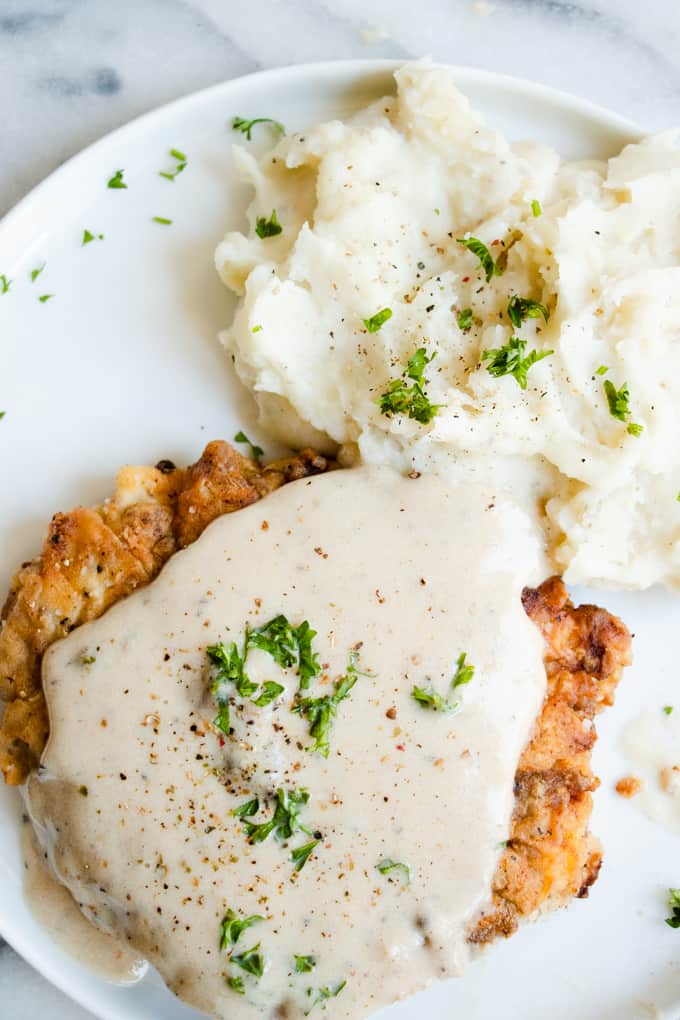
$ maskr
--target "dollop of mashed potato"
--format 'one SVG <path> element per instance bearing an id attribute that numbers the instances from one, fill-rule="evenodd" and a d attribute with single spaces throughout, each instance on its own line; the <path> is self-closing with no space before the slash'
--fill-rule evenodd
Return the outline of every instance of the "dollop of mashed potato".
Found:
<path id="1" fill-rule="evenodd" d="M 216 250 L 216 264 L 225 284 L 243 297 L 233 323 L 221 337 L 239 375 L 257 398 L 262 426 L 291 446 L 306 442 L 354 450 L 364 462 L 390 464 L 405 470 L 440 471 L 461 482 L 474 476 L 534 500 L 540 508 L 554 562 L 568 581 L 635 587 L 680 583 L 680 162 L 673 133 L 630 144 L 608 163 L 564 163 L 554 151 L 538 143 L 510 143 L 474 113 L 446 70 L 416 63 L 397 72 L 397 95 L 380 100 L 346 123 L 333 121 L 285 139 L 260 159 L 237 147 L 239 167 L 255 189 L 248 236 L 231 232 Z M 437 413 L 424 424 L 404 412 L 384 413 L 379 400 L 394 379 L 412 387 L 407 362 L 422 348 L 433 360 L 424 364 L 422 389 Z M 523 390 L 514 374 L 494 375 L 484 351 L 503 349 L 514 336 L 527 342 L 522 354 L 547 354 L 529 368 Z M 513 325 L 507 307 L 514 296 L 540 303 L 548 313 Z M 473 236 L 485 243 L 499 272 L 488 279 L 481 259 L 458 241 Z M 281 233 L 258 237 L 257 221 L 268 221 L 275 209 Z M 366 323 L 384 308 L 393 313 L 373 332 Z"/>

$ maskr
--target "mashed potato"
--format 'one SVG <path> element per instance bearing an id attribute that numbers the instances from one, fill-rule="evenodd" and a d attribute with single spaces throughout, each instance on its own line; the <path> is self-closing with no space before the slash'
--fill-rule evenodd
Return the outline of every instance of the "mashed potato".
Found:
<path id="1" fill-rule="evenodd" d="M 262 425 L 279 440 L 355 450 L 364 462 L 446 473 L 459 481 L 478 476 L 539 502 L 555 563 L 568 581 L 635 587 L 680 583 L 680 158 L 673 134 L 647 138 L 606 163 L 563 163 L 555 152 L 537 143 L 510 143 L 482 122 L 444 70 L 417 63 L 397 72 L 397 95 L 375 103 L 347 123 L 333 121 L 284 139 L 260 160 L 241 147 L 235 151 L 242 172 L 254 187 L 249 236 L 231 232 L 216 250 L 216 265 L 226 285 L 243 297 L 232 326 L 221 336 L 239 375 L 257 398 Z M 407 409 L 417 384 L 429 411 L 410 418 Z M 261 238 L 255 227 L 269 219 L 275 209 L 281 233 Z M 459 240 L 481 239 L 493 261 L 483 260 Z M 527 368 L 525 390 L 516 364 L 534 351 L 542 357 Z M 514 325 L 507 307 L 514 296 L 536 303 L 528 308 L 515 305 Z M 397 395 L 379 402 L 392 383 Z"/>

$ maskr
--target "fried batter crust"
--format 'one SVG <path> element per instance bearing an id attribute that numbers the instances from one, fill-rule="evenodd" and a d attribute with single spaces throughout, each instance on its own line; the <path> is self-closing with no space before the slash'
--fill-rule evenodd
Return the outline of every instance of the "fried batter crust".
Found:
<path id="1" fill-rule="evenodd" d="M 162 461 L 155 467 L 123 467 L 117 475 L 115 496 L 97 508 L 80 508 L 53 516 L 41 555 L 20 568 L 13 580 L 1 615 L 3 627 L 0 633 L 0 697 L 7 703 L 0 728 L 0 766 L 7 784 L 21 784 L 38 762 L 50 731 L 41 683 L 41 661 L 46 648 L 81 624 L 99 617 L 107 608 L 136 589 L 150 582 L 175 551 L 193 543 L 215 518 L 251 504 L 287 482 L 327 470 L 330 462 L 310 449 L 264 466 L 242 456 L 225 442 L 210 442 L 197 462 L 186 469 L 176 468 L 170 461 Z"/>
<path id="2" fill-rule="evenodd" d="M 630 634 L 621 621 L 604 610 L 589 604 L 574 608 L 560 579 L 554 576 L 536 589 L 523 590 L 524 609 L 542 632 L 545 642 L 546 698 L 532 738 L 521 756 L 515 778 L 515 799 L 509 839 L 499 861 L 494 878 L 492 907 L 478 918 L 469 935 L 470 943 L 485 943 L 500 935 L 511 936 L 521 919 L 564 905 L 574 897 L 585 897 L 599 872 L 602 856 L 600 844 L 588 831 L 593 792 L 600 783 L 591 770 L 590 755 L 597 736 L 592 719 L 612 702 L 623 668 L 630 663 Z"/>

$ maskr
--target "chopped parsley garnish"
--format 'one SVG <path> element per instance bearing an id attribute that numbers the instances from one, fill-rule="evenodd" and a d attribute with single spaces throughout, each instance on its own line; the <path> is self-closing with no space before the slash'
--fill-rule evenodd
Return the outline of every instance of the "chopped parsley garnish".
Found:
<path id="1" fill-rule="evenodd" d="M 471 308 L 465 308 L 457 315 L 457 324 L 460 330 L 464 332 L 468 331 L 471 327 L 473 319 L 473 313 Z"/>
<path id="2" fill-rule="evenodd" d="M 665 919 L 667 924 L 674 929 L 680 928 L 680 889 L 676 888 L 676 889 L 671 888 L 667 891 L 669 892 L 668 906 L 671 908 L 672 912 L 671 916 Z"/>
<path id="3" fill-rule="evenodd" d="M 245 647 L 243 653 L 240 652 L 235 642 L 230 642 L 228 646 L 222 643 L 208 647 L 206 651 L 211 661 L 219 668 L 213 684 L 212 691 L 220 702 L 220 696 L 226 697 L 228 692 L 221 689 L 229 682 L 233 683 L 238 693 L 243 697 L 250 697 L 257 689 L 257 685 L 250 681 L 245 672 Z"/>
<path id="4" fill-rule="evenodd" d="M 255 647 L 267 652 L 284 669 L 297 665 L 301 690 L 307 689 L 311 679 L 320 673 L 318 654 L 312 650 L 312 642 L 316 633 L 305 620 L 297 627 L 292 627 L 285 615 L 281 614 L 255 630 L 250 630 L 247 626 L 242 650 L 233 642 L 216 644 L 207 648 L 208 657 L 218 669 L 212 684 L 212 690 L 220 710 L 212 723 L 228 736 L 230 729 L 229 699 L 231 694 L 230 685 L 234 685 L 237 694 L 243 698 L 249 698 L 257 707 L 265 707 L 285 691 L 283 684 L 268 680 L 259 685 L 248 677 L 245 667 L 248 650 Z"/>
<path id="5" fill-rule="evenodd" d="M 540 202 L 534 198 L 531 203 L 531 207 L 534 218 L 540 217 L 542 210 Z"/>
<path id="6" fill-rule="evenodd" d="M 107 184 L 108 188 L 113 189 L 125 189 L 129 186 L 123 181 L 124 170 L 117 170 L 113 176 L 109 180 Z"/>
<path id="7" fill-rule="evenodd" d="M 236 116 L 232 122 L 232 129 L 239 131 L 244 134 L 249 141 L 251 140 L 251 133 L 254 126 L 258 124 L 270 124 L 273 130 L 276 134 L 285 135 L 285 128 L 283 124 L 271 118 L 265 117 L 249 120 Z"/>
<path id="8" fill-rule="evenodd" d="M 259 979 L 264 975 L 264 957 L 260 951 L 260 943 L 257 944 L 240 954 L 233 954 L 230 958 L 230 963 L 239 967 L 247 973 Z"/>
<path id="9" fill-rule="evenodd" d="M 228 909 L 220 925 L 220 949 L 226 950 L 235 945 L 243 932 L 255 924 L 264 920 L 263 916 L 257 915 L 251 915 L 241 919 L 232 909 Z"/>
<path id="10" fill-rule="evenodd" d="M 219 709 L 218 714 L 213 721 L 214 725 L 228 736 L 230 731 L 229 692 L 229 684 L 233 683 L 239 691 L 246 683 L 250 683 L 244 672 L 244 660 L 235 643 L 231 642 L 228 646 L 222 643 L 207 648 L 207 654 L 213 664 L 218 667 L 217 672 L 212 684 L 212 691 L 217 701 Z M 253 693 L 257 686 L 253 685 Z"/>
<path id="11" fill-rule="evenodd" d="M 458 710 L 459 706 L 457 702 L 451 703 L 435 691 L 414 685 L 411 693 L 413 698 L 418 702 L 425 707 L 429 707 L 436 711 L 449 712 Z"/>
<path id="12" fill-rule="evenodd" d="M 6 413 L 5 411 L 0 411 L 0 420 L 1 420 L 5 417 Z"/>
<path id="13" fill-rule="evenodd" d="M 344 980 L 335 987 L 327 986 L 317 989 L 316 994 L 317 996 L 314 1000 L 310 1009 L 303 1015 L 308 1016 L 312 1009 L 317 1005 L 326 1001 L 331 998 L 337 997 L 345 987 L 347 982 Z M 311 997 L 314 991 L 311 987 L 307 991 L 307 995 Z"/>
<path id="14" fill-rule="evenodd" d="M 366 329 L 370 333 L 374 333 L 380 330 L 383 324 L 389 320 L 392 316 L 392 310 L 386 307 L 379 311 L 369 318 L 362 320 Z"/>
<path id="15" fill-rule="evenodd" d="M 296 641 L 298 649 L 298 671 L 300 679 L 300 689 L 307 689 L 311 680 L 320 674 L 319 654 L 313 651 L 312 642 L 318 633 L 310 627 L 307 621 L 303 621 L 294 631 Z"/>
<path id="16" fill-rule="evenodd" d="M 82 796 L 87 797 L 88 795 L 88 790 L 87 786 L 83 785 L 82 785 L 78 787 L 78 793 Z"/>
<path id="17" fill-rule="evenodd" d="M 604 380 L 603 386 L 611 416 L 622 422 L 626 422 L 631 413 L 629 405 L 630 394 L 626 381 L 618 390 L 610 379 Z M 627 423 L 627 432 L 632 435 L 638 437 L 644 430 L 644 426 L 634 423 Z"/>
<path id="18" fill-rule="evenodd" d="M 460 711 L 460 701 L 449 701 L 431 688 L 425 688 L 414 685 L 411 692 L 411 696 L 424 707 L 443 712 L 450 713 Z M 475 670 L 474 665 L 466 664 L 466 653 L 461 653 L 456 661 L 456 669 L 451 682 L 451 689 L 454 690 L 458 687 L 469 683 L 473 678 Z"/>
<path id="19" fill-rule="evenodd" d="M 84 229 L 81 244 L 81 246 L 84 246 L 95 240 L 104 240 L 104 233 L 95 234 L 88 230 L 89 229 Z"/>
<path id="20" fill-rule="evenodd" d="M 332 694 L 321 697 L 300 699 L 293 706 L 292 711 L 304 715 L 309 723 L 309 735 L 314 738 L 314 744 L 307 748 L 308 751 L 318 751 L 327 759 L 330 748 L 330 732 L 337 713 L 338 705 L 347 698 L 360 676 L 369 676 L 370 674 L 360 672 L 357 667 L 358 652 L 352 651 L 350 656 L 345 675 L 339 680 L 334 683 L 334 690 Z"/>
<path id="21" fill-rule="evenodd" d="M 295 971 L 298 973 L 310 973 L 316 965 L 316 958 L 312 955 L 300 955 L 294 954 L 295 966 Z"/>
<path id="22" fill-rule="evenodd" d="M 481 265 L 484 270 L 487 284 L 491 280 L 493 276 L 501 276 L 503 271 L 494 260 L 489 250 L 483 242 L 473 236 L 468 238 L 457 239 L 457 242 L 465 247 L 480 260 Z"/>
<path id="23" fill-rule="evenodd" d="M 252 699 L 254 704 L 259 707 L 264 707 L 269 704 L 279 696 L 285 689 L 283 685 L 273 681 L 265 681 L 262 686 L 261 690 L 258 697 Z"/>
<path id="24" fill-rule="evenodd" d="M 295 865 L 295 871 L 301 871 L 313 851 L 320 841 L 317 839 L 313 839 L 313 840 L 293 850 L 291 854 L 291 861 L 293 861 Z"/>
<path id="25" fill-rule="evenodd" d="M 469 683 L 473 678 L 475 670 L 475 665 L 466 664 L 466 653 L 461 653 L 456 662 L 456 670 L 452 682 L 452 687 L 454 690 L 458 687 Z"/>
<path id="26" fill-rule="evenodd" d="M 518 337 L 511 337 L 509 342 L 501 348 L 486 350 L 482 354 L 482 360 L 491 362 L 485 367 L 494 378 L 509 375 L 513 376 L 521 388 L 525 390 L 527 386 L 527 375 L 530 368 L 536 363 L 553 354 L 553 350 L 540 351 L 532 350 L 525 358 L 524 351 L 528 342 Z"/>
<path id="27" fill-rule="evenodd" d="M 320 674 L 318 655 L 312 648 L 312 643 L 317 632 L 311 628 L 308 622 L 304 621 L 297 627 L 292 627 L 285 615 L 281 614 L 259 628 L 248 633 L 248 646 L 258 648 L 269 653 L 282 668 L 289 668 L 297 664 L 300 681 L 300 689 L 308 689 L 310 680 Z"/>
<path id="28" fill-rule="evenodd" d="M 173 222 L 173 220 L 165 217 L 157 216 L 153 216 L 152 219 L 153 222 L 164 225 L 171 225 Z"/>
<path id="29" fill-rule="evenodd" d="M 80 658 L 80 663 L 85 666 L 93 664 L 96 660 L 96 656 L 84 653 L 83 652 Z"/>
<path id="30" fill-rule="evenodd" d="M 274 208 L 268 220 L 263 217 L 257 217 L 255 231 L 257 235 L 260 239 L 266 239 L 278 235 L 282 233 L 282 227 L 277 218 L 276 210 Z"/>
<path id="31" fill-rule="evenodd" d="M 601 376 L 606 374 L 609 369 L 609 367 L 605 365 L 600 365 L 596 371 L 596 374 Z"/>
<path id="32" fill-rule="evenodd" d="M 261 447 L 253 443 L 249 439 L 242 429 L 234 435 L 234 442 L 247 444 L 250 448 L 251 456 L 255 461 L 259 462 L 263 456 L 264 452 Z"/>
<path id="33" fill-rule="evenodd" d="M 0 274 L 0 293 L 5 294 L 11 289 L 12 281 L 4 274 Z"/>
<path id="34" fill-rule="evenodd" d="M 429 424 L 436 415 L 441 406 L 430 402 L 425 391 L 424 371 L 426 367 L 436 356 L 436 352 L 427 357 L 426 348 L 419 348 L 407 363 L 406 377 L 412 380 L 412 386 L 403 378 L 391 381 L 387 389 L 377 400 L 381 413 L 390 417 L 396 414 L 404 414 L 422 424 Z"/>
<path id="35" fill-rule="evenodd" d="M 176 176 L 182 172 L 186 168 L 187 162 L 187 158 L 185 154 L 174 148 L 169 151 L 170 156 L 177 161 L 177 165 L 173 171 L 163 171 L 159 172 L 160 176 L 166 179 L 174 182 Z"/>
<path id="36" fill-rule="evenodd" d="M 220 702 L 218 700 L 218 712 L 212 723 L 226 735 L 229 735 L 231 729 L 230 718 L 230 707 L 228 701 Z"/>
<path id="37" fill-rule="evenodd" d="M 243 979 L 241 976 L 232 976 L 227 979 L 227 984 L 232 990 L 238 994 L 245 995 L 245 987 Z"/>
<path id="38" fill-rule="evenodd" d="M 298 817 L 303 807 L 308 803 L 309 797 L 308 791 L 303 789 L 287 791 L 279 788 L 276 795 L 277 799 L 275 811 L 271 818 L 267 822 L 259 823 L 244 821 L 244 831 L 248 837 L 250 843 L 256 844 L 264 841 L 273 833 L 277 839 L 282 840 L 289 839 L 295 832 L 301 831 L 311 836 L 310 830 L 301 824 Z"/>
<path id="39" fill-rule="evenodd" d="M 516 328 L 520 328 L 524 321 L 528 318 L 538 318 L 542 317 L 547 324 L 549 317 L 549 313 L 544 305 L 533 300 L 514 295 L 510 300 L 507 309 L 508 315 L 512 323 Z"/>
<path id="40" fill-rule="evenodd" d="M 40 296 L 39 296 L 38 300 L 42 303 L 45 303 L 54 297 L 54 295 L 52 294 L 44 294 Z"/>
<path id="41" fill-rule="evenodd" d="M 248 643 L 249 647 L 255 647 L 266 652 L 283 668 L 290 668 L 296 662 L 296 644 L 293 629 L 285 616 L 280 614 L 257 629 L 249 632 Z"/>
<path id="42" fill-rule="evenodd" d="M 236 808 L 232 810 L 231 815 L 238 817 L 250 817 L 255 814 L 256 814 L 259 809 L 259 799 L 255 797 Z"/>
<path id="43" fill-rule="evenodd" d="M 398 869 L 402 871 L 404 877 L 407 884 L 410 884 L 411 874 L 410 867 L 404 863 L 387 858 L 376 865 L 377 870 L 384 875 L 388 875 L 393 871 Z"/>
<path id="44" fill-rule="evenodd" d="M 35 281 L 40 275 L 46 267 L 46 263 L 44 262 L 39 266 L 32 270 L 30 274 L 30 278 L 31 282 L 35 282 Z"/>
<path id="45" fill-rule="evenodd" d="M 668 706 L 664 706 L 663 710 L 664 714 L 669 715 L 673 714 L 673 706 L 667 705 Z"/>

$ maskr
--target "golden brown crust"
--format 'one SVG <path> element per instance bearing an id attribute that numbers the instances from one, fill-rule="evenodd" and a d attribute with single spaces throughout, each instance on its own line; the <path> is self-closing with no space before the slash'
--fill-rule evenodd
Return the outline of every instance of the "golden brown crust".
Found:
<path id="1" fill-rule="evenodd" d="M 521 918 L 565 904 L 574 897 L 584 897 L 599 873 L 602 854 L 598 843 L 588 831 L 593 792 L 599 784 L 590 767 L 590 752 L 597 736 L 591 720 L 606 706 L 612 704 L 617 683 L 630 658 L 630 635 L 621 621 L 599 608 L 587 605 L 574 608 L 560 579 L 552 578 L 536 589 L 525 589 L 522 603 L 544 636 L 548 692 L 532 739 L 521 756 L 515 780 L 515 802 L 509 841 L 499 861 L 494 879 L 492 908 L 477 921 L 468 938 L 474 943 L 485 943 L 500 935 L 512 935 Z"/>
<path id="2" fill-rule="evenodd" d="M 84 622 L 98 618 L 111 605 L 153 579 L 173 552 L 195 541 L 207 525 L 217 517 L 250 504 L 290 480 L 327 470 L 328 461 L 309 449 L 264 467 L 242 456 L 226 443 L 210 442 L 198 462 L 187 469 L 179 469 L 166 460 L 155 467 L 124 467 L 118 473 L 114 497 L 98 507 L 54 515 L 40 557 L 24 565 L 15 576 L 1 614 L 3 628 L 0 634 L 0 696 L 8 703 L 0 727 L 0 765 L 7 783 L 22 783 L 38 761 L 48 735 L 47 713 L 41 687 L 40 665 L 46 648 Z"/>

